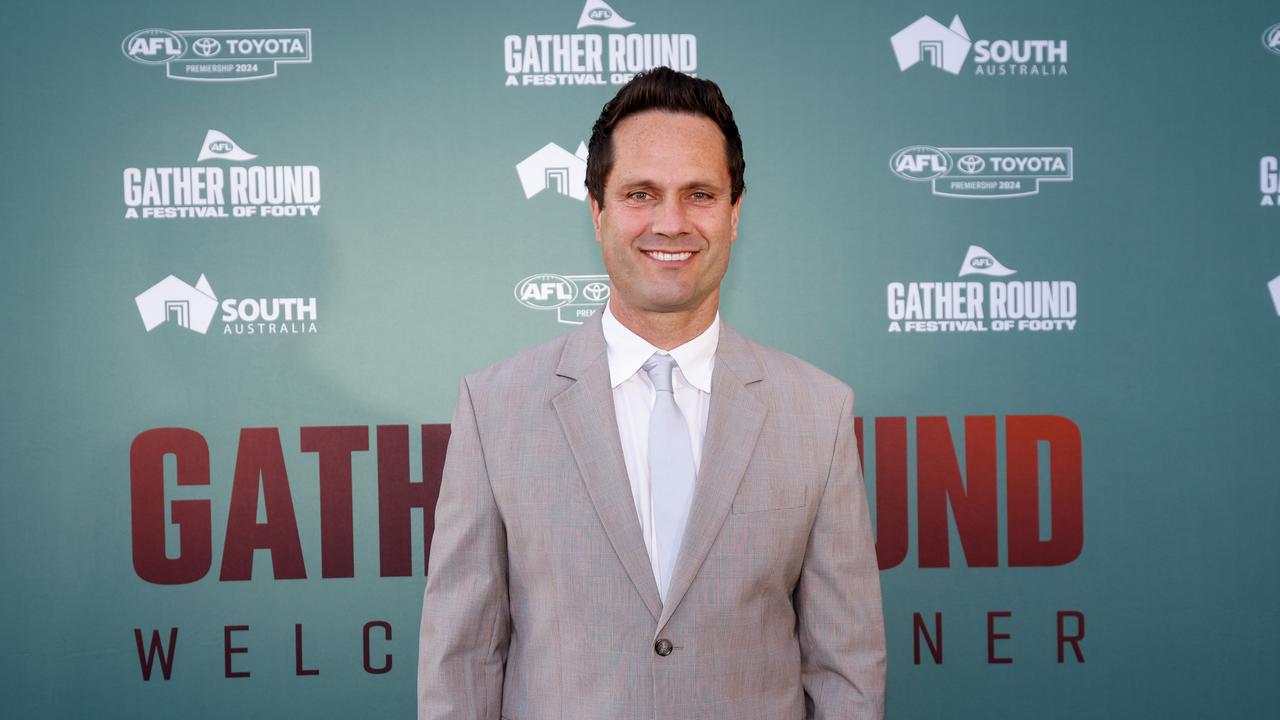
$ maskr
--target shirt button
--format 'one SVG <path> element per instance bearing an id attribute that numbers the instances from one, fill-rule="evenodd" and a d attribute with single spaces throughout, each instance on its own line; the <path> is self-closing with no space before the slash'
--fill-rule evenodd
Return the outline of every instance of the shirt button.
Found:
<path id="1" fill-rule="evenodd" d="M 673 644 L 669 639 L 661 638 L 655 642 L 654 647 L 656 654 L 665 657 L 670 655 L 673 650 Z"/>

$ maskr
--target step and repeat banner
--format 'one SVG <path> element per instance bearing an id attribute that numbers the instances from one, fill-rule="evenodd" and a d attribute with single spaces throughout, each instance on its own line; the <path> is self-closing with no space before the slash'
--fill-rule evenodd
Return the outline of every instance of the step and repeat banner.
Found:
<path id="1" fill-rule="evenodd" d="M 1049 2 L 678 2 L 672 1 L 119 3 L 26 3 L 5 8 L 2 97 L 4 480 L 0 483 L 2 716 L 16 718 L 413 717 L 419 611 L 450 415 L 460 375 L 579 326 L 610 296 L 583 189 L 588 132 L 602 105 L 635 73 L 662 63 L 719 82 L 745 137 L 747 192 L 721 314 L 745 335 L 804 357 L 853 386 L 883 582 L 889 657 L 889 718 L 1260 717 L 1280 705 L 1280 488 L 1280 128 L 1280 8 L 1271 3 Z"/>

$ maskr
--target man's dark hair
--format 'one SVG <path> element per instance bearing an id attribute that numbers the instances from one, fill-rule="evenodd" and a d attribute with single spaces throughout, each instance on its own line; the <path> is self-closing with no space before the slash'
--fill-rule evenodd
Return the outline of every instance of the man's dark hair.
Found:
<path id="1" fill-rule="evenodd" d="M 605 183 L 614 163 L 612 135 L 619 122 L 629 116 L 651 110 L 702 115 L 714 121 L 723 133 L 731 185 L 731 202 L 736 202 L 744 190 L 745 163 L 741 138 L 731 110 L 717 84 L 708 80 L 696 78 L 667 67 L 659 67 L 638 74 L 620 89 L 616 96 L 604 105 L 600 115 L 594 125 L 589 143 L 585 185 L 600 207 L 604 207 Z"/>

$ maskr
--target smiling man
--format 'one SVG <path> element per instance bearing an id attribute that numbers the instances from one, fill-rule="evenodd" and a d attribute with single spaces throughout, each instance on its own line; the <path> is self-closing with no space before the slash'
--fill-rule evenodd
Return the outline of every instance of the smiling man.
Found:
<path id="1" fill-rule="evenodd" d="M 716 84 L 661 67 L 632 79 L 604 108 L 592 132 L 586 178 L 595 230 L 612 287 L 608 305 L 581 329 L 468 376 L 462 381 L 437 509 L 420 637 L 419 718 L 604 718 L 685 719 L 881 718 L 886 655 L 877 565 L 854 433 L 852 392 L 847 386 L 795 357 L 748 341 L 719 320 L 719 293 L 737 234 L 744 187 L 742 142 L 731 111 Z"/>

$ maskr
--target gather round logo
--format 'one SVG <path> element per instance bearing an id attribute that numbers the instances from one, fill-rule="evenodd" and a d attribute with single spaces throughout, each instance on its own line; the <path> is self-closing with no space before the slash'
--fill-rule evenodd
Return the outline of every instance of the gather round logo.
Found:
<path id="1" fill-rule="evenodd" d="M 522 305 L 529 308 L 539 310 L 555 309 L 568 304 L 577 297 L 576 285 L 565 277 L 553 274 L 538 274 L 526 278 L 518 283 L 515 288 L 515 299 Z"/>
<path id="2" fill-rule="evenodd" d="M 897 176 L 910 181 L 928 181 L 946 174 L 950 169 L 952 164 L 951 157 L 941 149 L 930 146 L 909 146 L 898 151 L 890 158 L 890 169 Z"/>
<path id="3" fill-rule="evenodd" d="M 152 65 L 163 64 L 182 56 L 186 50 L 186 40 L 172 31 L 156 28 L 150 28 L 137 31 L 127 36 L 122 43 L 122 51 L 127 58 L 137 63 Z"/>

